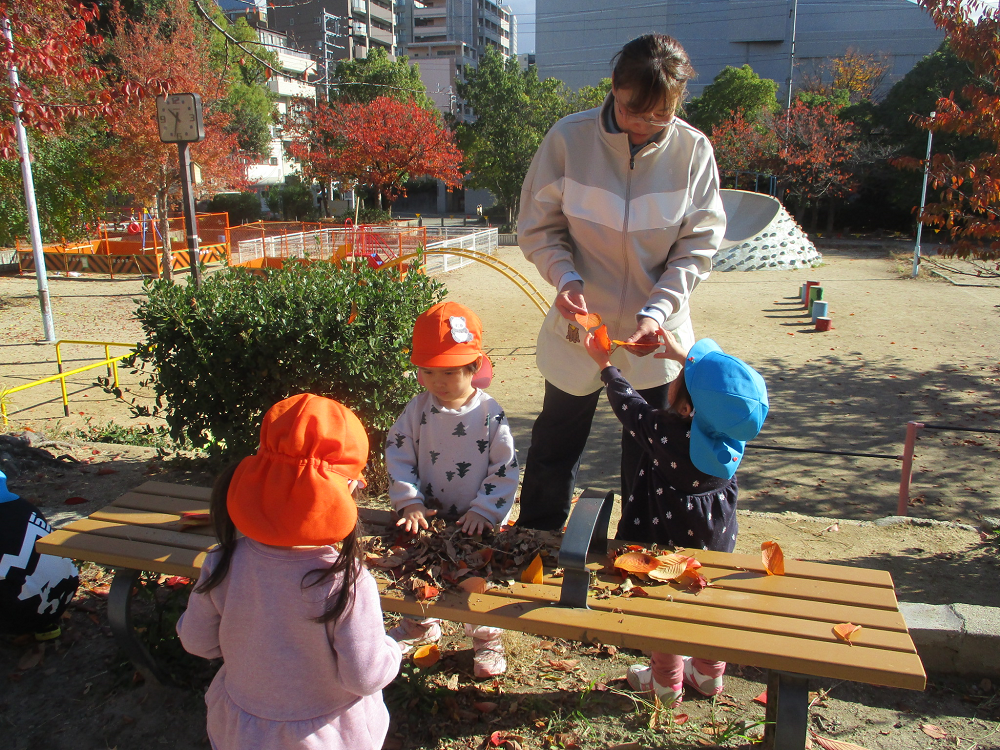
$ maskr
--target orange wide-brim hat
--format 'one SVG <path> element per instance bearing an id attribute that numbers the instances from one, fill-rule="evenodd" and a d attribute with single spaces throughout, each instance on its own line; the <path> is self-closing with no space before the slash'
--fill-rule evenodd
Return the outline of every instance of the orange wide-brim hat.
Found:
<path id="1" fill-rule="evenodd" d="M 414 325 L 411 353 L 411 362 L 418 367 L 458 367 L 475 362 L 482 353 L 482 322 L 471 309 L 454 302 L 444 302 L 431 307 L 417 318 Z"/>
<path id="2" fill-rule="evenodd" d="M 237 529 L 247 537 L 271 546 L 317 546 L 333 544 L 344 539 L 356 526 L 358 513 L 348 482 L 361 479 L 368 455 L 369 441 L 362 423 L 350 409 L 334 400 L 310 394 L 300 394 L 281 401 L 266 413 L 262 423 L 259 452 L 241 461 L 234 475 L 227 496 L 228 512 Z"/>

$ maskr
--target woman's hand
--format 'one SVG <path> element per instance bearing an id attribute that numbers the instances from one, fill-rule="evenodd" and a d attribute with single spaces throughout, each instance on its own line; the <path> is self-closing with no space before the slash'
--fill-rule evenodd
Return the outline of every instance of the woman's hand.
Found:
<path id="1" fill-rule="evenodd" d="M 555 306 L 564 318 L 570 320 L 574 320 L 574 315 L 579 314 L 587 315 L 588 311 L 583 293 L 583 284 L 579 281 L 571 281 L 566 283 L 555 299 Z"/>
<path id="2" fill-rule="evenodd" d="M 421 528 L 428 529 L 429 525 L 427 519 L 438 512 L 434 509 L 428 510 L 423 504 L 419 503 L 407 506 L 403 511 L 402 516 L 396 523 L 397 526 L 403 526 L 406 533 L 418 533 Z"/>
<path id="3" fill-rule="evenodd" d="M 471 510 L 458 519 L 457 523 L 462 531 L 472 536 L 481 534 L 486 530 L 493 527 L 493 524 L 487 519 L 481 515 Z"/>
<path id="4" fill-rule="evenodd" d="M 636 331 L 625 340 L 624 347 L 633 355 L 642 357 L 652 353 L 660 344 L 659 335 L 661 328 L 655 319 L 640 315 Z"/>
<path id="5" fill-rule="evenodd" d="M 588 354 L 597 364 L 602 372 L 606 367 L 611 366 L 608 353 L 601 348 L 597 343 L 596 338 L 593 333 L 587 333 L 583 341 L 583 343 Z"/>

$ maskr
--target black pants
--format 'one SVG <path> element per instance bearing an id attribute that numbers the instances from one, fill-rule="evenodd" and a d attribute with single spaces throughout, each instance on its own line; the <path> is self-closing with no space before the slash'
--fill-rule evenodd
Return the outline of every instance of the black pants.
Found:
<path id="1" fill-rule="evenodd" d="M 518 525 L 528 528 L 543 530 L 560 530 L 568 517 L 577 475 L 602 389 L 584 396 L 574 396 L 562 391 L 546 380 L 542 410 L 533 425 L 531 442 L 526 461 L 521 489 Z M 621 484 L 622 495 L 626 496 L 638 469 L 642 449 L 630 435 L 622 431 Z M 636 391 L 654 408 L 666 409 L 668 385 Z M 597 523 L 606 525 L 610 517 L 611 506 L 607 503 Z"/>

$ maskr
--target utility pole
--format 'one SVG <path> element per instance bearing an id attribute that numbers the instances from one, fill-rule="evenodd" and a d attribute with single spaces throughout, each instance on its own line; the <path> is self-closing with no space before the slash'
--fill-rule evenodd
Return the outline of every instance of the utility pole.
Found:
<path id="1" fill-rule="evenodd" d="M 927 150 L 926 155 L 923 173 L 923 180 L 919 212 L 913 263 L 912 276 L 917 277 L 919 270 L 921 248 L 922 222 L 925 204 L 929 169 L 932 147 L 933 130 L 928 130 Z M 936 116 L 936 112 L 931 112 L 930 119 L 932 122 Z"/>
<path id="2" fill-rule="evenodd" d="M 787 80 L 787 109 L 790 109 L 792 105 L 792 91 L 794 67 L 796 34 L 797 24 L 797 12 L 798 0 L 793 0 L 791 15 L 792 20 L 789 61 L 789 72 Z"/>
<path id="3" fill-rule="evenodd" d="M 41 309 L 44 338 L 41 343 L 55 343 L 56 339 L 47 282 L 47 275 L 41 239 L 29 149 L 26 133 L 20 118 L 22 107 L 16 93 L 19 86 L 19 78 L 16 66 L 11 64 L 8 73 L 13 95 L 13 118 L 20 160 L 27 215 L 37 282 L 39 301 Z M 13 37 L 9 19 L 3 16 L 0 21 L 8 48 L 13 49 Z"/>

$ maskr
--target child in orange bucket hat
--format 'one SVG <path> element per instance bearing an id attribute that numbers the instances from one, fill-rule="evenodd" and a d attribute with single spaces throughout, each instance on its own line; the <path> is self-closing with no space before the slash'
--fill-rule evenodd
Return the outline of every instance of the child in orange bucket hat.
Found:
<path id="1" fill-rule="evenodd" d="M 210 552 L 177 630 L 184 648 L 197 656 L 225 661 L 206 694 L 209 739 L 216 750 L 258 747 L 273 750 L 379 750 L 387 733 L 389 716 L 380 692 L 397 674 L 402 657 L 398 643 L 384 634 L 377 584 L 360 562 L 354 490 L 361 481 L 369 446 L 363 425 L 348 408 L 331 399 L 304 393 L 281 401 L 265 413 L 258 452 L 228 469 L 216 480 L 211 499 L 211 515 L 220 544 Z"/>
<path id="2" fill-rule="evenodd" d="M 416 319 L 410 356 L 425 391 L 412 399 L 387 434 L 386 466 L 390 479 L 389 497 L 406 531 L 415 533 L 428 528 L 427 518 L 439 513 L 447 521 L 455 521 L 465 533 L 476 534 L 506 522 L 511 512 L 518 483 L 518 466 L 513 440 L 504 411 L 481 387 L 489 383 L 478 381 L 489 361 L 482 352 L 482 323 L 471 309 L 451 301 L 432 306 Z M 473 638 L 475 677 L 482 678 L 500 675 L 507 669 L 500 628 L 465 625 L 466 633 Z M 407 652 L 415 646 L 440 640 L 440 620 L 405 618 L 389 632 Z"/>

